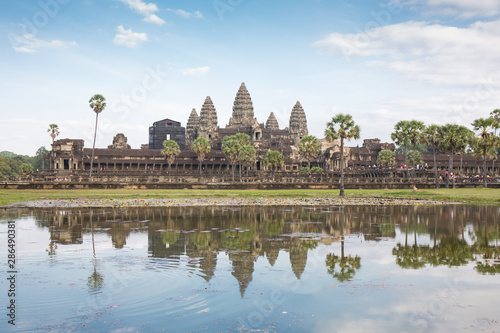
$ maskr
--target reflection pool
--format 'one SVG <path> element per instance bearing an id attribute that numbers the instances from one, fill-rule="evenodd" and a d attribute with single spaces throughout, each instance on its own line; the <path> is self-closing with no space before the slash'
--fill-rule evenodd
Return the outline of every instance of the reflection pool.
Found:
<path id="1" fill-rule="evenodd" d="M 7 254 L 8 221 L 15 221 L 16 243 L 16 326 L 9 325 L 7 313 L 9 281 L 3 278 L 0 285 L 2 303 L 1 332 L 165 332 L 263 332 L 455 332 L 500 331 L 500 208 L 493 206 L 441 205 L 395 206 L 268 207 L 186 207 L 59 209 L 8 209 L 0 212 L 1 265 L 5 276 L 9 270 Z"/>

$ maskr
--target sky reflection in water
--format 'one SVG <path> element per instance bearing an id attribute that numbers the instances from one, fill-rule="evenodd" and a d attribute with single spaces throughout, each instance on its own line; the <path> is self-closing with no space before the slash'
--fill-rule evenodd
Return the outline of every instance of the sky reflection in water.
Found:
<path id="1" fill-rule="evenodd" d="M 393 331 L 424 332 L 500 330 L 499 300 L 500 295 L 499 207 L 449 205 L 445 206 L 358 206 L 303 208 L 299 207 L 220 207 L 42 210 L 12 210 L 3 212 L 0 237 L 6 240 L 7 220 L 17 220 L 18 312 L 16 331 L 109 331 L 113 332 L 186 331 L 234 331 L 239 330 L 338 332 Z M 12 329 L 3 318 L 0 330 Z M 2 280 L 2 295 L 6 299 L 7 284 Z M 2 263 L 6 271 L 6 252 L 2 250 Z M 95 259 L 93 254 L 92 235 L 94 239 Z"/>

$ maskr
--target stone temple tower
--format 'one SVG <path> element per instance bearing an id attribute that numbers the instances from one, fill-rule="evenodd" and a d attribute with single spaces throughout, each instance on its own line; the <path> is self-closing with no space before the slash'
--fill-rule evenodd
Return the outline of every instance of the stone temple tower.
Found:
<path id="1" fill-rule="evenodd" d="M 201 109 L 200 114 L 199 122 L 198 137 L 204 137 L 210 141 L 218 136 L 217 113 L 210 96 L 207 96 Z"/>
<path id="2" fill-rule="evenodd" d="M 236 95 L 235 101 L 234 101 L 232 117 L 230 118 L 228 128 L 235 128 L 245 126 L 258 126 L 258 122 L 254 117 L 254 111 L 252 101 L 249 93 L 244 83 L 242 83 Z"/>
<path id="3" fill-rule="evenodd" d="M 186 129 L 186 148 L 189 149 L 194 140 L 198 137 L 198 131 L 200 123 L 200 119 L 195 109 L 193 108 L 187 122 Z"/>
<path id="4" fill-rule="evenodd" d="M 299 101 L 295 105 L 292 110 L 289 122 L 289 129 L 290 133 L 294 139 L 296 146 L 304 136 L 308 135 L 307 122 L 305 113 Z"/>
<path id="5" fill-rule="evenodd" d="M 271 112 L 266 122 L 265 127 L 267 129 L 275 130 L 279 130 L 279 125 L 277 120 L 273 112 Z"/>

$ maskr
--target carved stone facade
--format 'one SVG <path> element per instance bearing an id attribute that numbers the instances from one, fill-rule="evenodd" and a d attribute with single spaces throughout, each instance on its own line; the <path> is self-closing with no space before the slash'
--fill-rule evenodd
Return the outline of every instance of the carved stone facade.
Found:
<path id="1" fill-rule="evenodd" d="M 193 108 L 187 122 L 186 129 L 186 148 L 189 149 L 189 148 L 194 141 L 198 136 L 198 131 L 200 124 L 200 119 L 196 111 L 197 110 Z"/>
<path id="2" fill-rule="evenodd" d="M 113 142 L 111 146 L 110 144 L 108 147 L 108 149 L 131 149 L 131 146 L 127 144 L 127 138 L 123 133 L 119 133 L 113 138 Z"/>
<path id="3" fill-rule="evenodd" d="M 305 113 L 303 107 L 298 100 L 292 110 L 289 123 L 289 130 L 293 137 L 296 145 L 297 145 L 304 136 L 308 135 L 307 122 Z"/>
<path id="4" fill-rule="evenodd" d="M 198 133 L 198 137 L 203 137 L 209 140 L 212 140 L 218 137 L 218 130 L 219 128 L 217 122 L 217 115 L 216 110 L 210 96 L 207 96 L 201 109 L 199 121 L 199 128 L 197 129 Z"/>
<path id="5" fill-rule="evenodd" d="M 258 122 L 254 117 L 254 111 L 252 101 L 249 93 L 244 83 L 242 83 L 237 93 L 234 103 L 232 116 L 229 121 L 229 125 L 225 128 L 237 128 L 249 126 L 253 128 L 260 126 Z"/>
<path id="6" fill-rule="evenodd" d="M 268 129 L 275 130 L 279 130 L 279 125 L 277 120 L 273 112 L 272 111 L 268 118 L 266 122 L 265 128 Z"/>

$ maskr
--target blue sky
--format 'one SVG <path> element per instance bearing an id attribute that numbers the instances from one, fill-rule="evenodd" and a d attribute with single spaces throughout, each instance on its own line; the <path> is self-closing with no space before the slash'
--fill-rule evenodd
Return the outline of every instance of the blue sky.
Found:
<path id="1" fill-rule="evenodd" d="M 125 133 L 133 149 L 148 141 L 148 128 L 155 121 L 169 117 L 185 125 L 192 107 L 199 111 L 206 96 L 211 96 L 218 113 L 219 126 L 225 127 L 231 115 L 234 98 L 241 82 L 245 82 L 254 103 L 255 115 L 259 122 L 265 122 L 271 111 L 275 113 L 281 128 L 287 127 L 290 113 L 298 99 L 306 111 L 309 133 L 322 139 L 326 122 L 338 112 L 350 113 L 361 128 L 361 139 L 376 138 L 390 142 L 390 134 L 396 121 L 416 119 L 429 124 L 457 123 L 468 126 L 474 119 L 487 116 L 494 108 L 500 108 L 500 0 L 387 0 L 381 1 L 351 0 L 325 1 L 216 0 L 169 1 L 123 0 L 21 0 L 0 2 L 0 97 L 2 104 L 0 131 L 0 149 L 31 155 L 41 146 L 50 147 L 51 139 L 47 132 L 48 125 L 55 122 L 60 128 L 60 138 L 84 138 L 86 146 L 91 146 L 95 115 L 87 104 L 92 94 L 99 93 L 106 97 L 108 106 L 100 116 L 97 147 L 107 147 L 116 133 Z"/>

